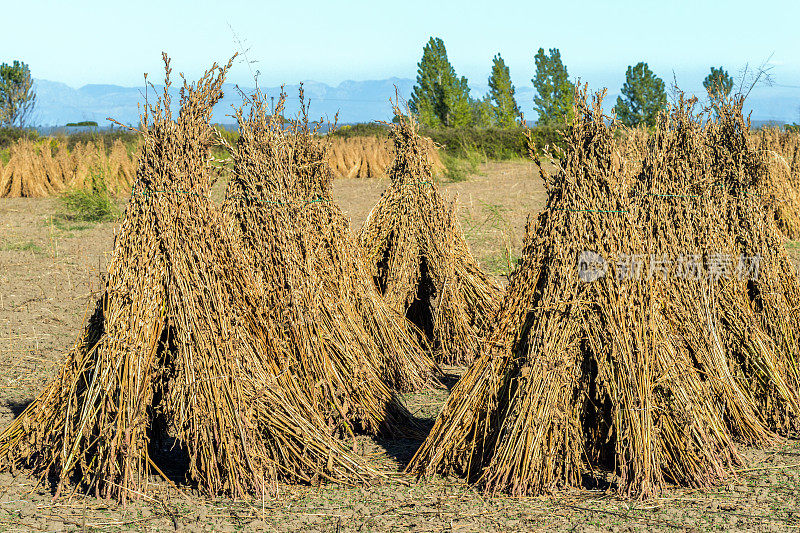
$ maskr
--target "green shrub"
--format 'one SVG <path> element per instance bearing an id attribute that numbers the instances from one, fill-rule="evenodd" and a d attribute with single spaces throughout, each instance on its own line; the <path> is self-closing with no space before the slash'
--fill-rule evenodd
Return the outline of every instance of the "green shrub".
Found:
<path id="1" fill-rule="evenodd" d="M 68 212 L 65 218 L 72 220 L 95 222 L 114 221 L 119 215 L 119 211 L 106 186 L 104 169 L 93 169 L 92 174 L 91 186 L 87 189 L 71 189 L 62 194 L 61 201 Z"/>
<path id="2" fill-rule="evenodd" d="M 91 222 L 103 222 L 116 220 L 119 214 L 119 210 L 111 197 L 106 190 L 90 189 L 92 190 L 77 189 L 73 189 L 65 192 L 60 198 L 64 206 L 70 213 L 65 217 L 71 220 L 77 220 Z"/>
<path id="3" fill-rule="evenodd" d="M 528 143 L 524 128 L 441 128 L 424 130 L 422 133 L 444 148 L 447 153 L 464 158 L 468 158 L 470 153 L 480 154 L 484 159 L 495 160 L 502 160 L 529 156 Z M 559 145 L 562 141 L 559 128 L 551 126 L 537 126 L 531 129 L 531 137 L 537 149 L 541 150 L 546 145 Z"/>
<path id="4" fill-rule="evenodd" d="M 233 131 L 229 130 L 223 126 L 218 124 L 214 124 L 213 127 L 218 132 L 225 142 L 234 147 L 238 141 L 239 135 L 238 131 Z"/>
<path id="5" fill-rule="evenodd" d="M 473 150 L 466 150 L 460 155 L 454 155 L 445 151 L 440 155 L 445 168 L 443 178 L 453 182 L 465 181 L 471 175 L 476 173 L 480 163 L 485 162 L 485 158 L 479 153 Z"/>
<path id="6" fill-rule="evenodd" d="M 338 137 L 346 139 L 353 137 L 364 137 L 369 136 L 386 138 L 389 134 L 390 128 L 386 125 L 381 123 L 373 122 L 371 123 L 363 123 L 339 126 L 332 134 L 334 137 Z"/>
<path id="7" fill-rule="evenodd" d="M 32 129 L 12 128 L 0 128 L 0 149 L 7 148 L 18 141 L 19 139 L 24 138 L 36 140 L 40 137 L 37 131 Z"/>
<path id="8" fill-rule="evenodd" d="M 132 131 L 116 128 L 112 130 L 92 131 L 87 131 L 71 133 L 65 136 L 67 147 L 70 151 L 79 143 L 102 143 L 108 153 L 116 140 L 120 140 L 127 145 L 131 145 L 136 143 L 138 139 L 138 134 Z"/>
<path id="9" fill-rule="evenodd" d="M 98 123 L 95 121 L 82 121 L 78 122 L 71 122 L 66 124 L 65 126 L 68 127 L 98 127 Z"/>

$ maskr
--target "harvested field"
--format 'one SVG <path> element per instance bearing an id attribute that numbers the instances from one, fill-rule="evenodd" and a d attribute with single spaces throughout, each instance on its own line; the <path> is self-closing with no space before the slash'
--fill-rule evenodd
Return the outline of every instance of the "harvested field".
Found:
<path id="1" fill-rule="evenodd" d="M 573 531 L 686 530 L 778 531 L 800 526 L 797 502 L 800 497 L 800 448 L 794 440 L 784 445 L 763 450 L 741 448 L 745 465 L 728 484 L 708 490 L 672 489 L 652 500 L 640 503 L 625 502 L 605 493 L 605 487 L 534 498 L 485 497 L 459 479 L 441 479 L 408 485 L 392 482 L 365 489 L 329 485 L 313 488 L 282 486 L 277 500 L 205 499 L 186 487 L 177 490 L 158 478 L 152 478 L 152 497 L 120 506 L 94 498 L 67 494 L 52 502 L 52 493 L 25 472 L 0 474 L 0 521 L 6 530 L 173 530 L 176 524 L 185 531 L 232 530 L 386 531 L 403 527 L 423 531 L 466 531 L 565 530 Z M 60 206 L 54 199 L 0 199 L 0 417 L 0 426 L 5 427 L 53 376 L 64 351 L 71 346 L 102 286 L 98 277 L 106 270 L 116 224 L 78 224 L 59 218 Z M 513 253 L 518 255 L 528 213 L 538 213 L 545 199 L 543 186 L 531 162 L 483 164 L 479 174 L 464 182 L 439 184 L 443 197 L 460 199 L 460 217 L 468 243 L 482 267 L 503 281 L 502 234 L 508 230 L 513 236 Z M 351 228 L 359 228 L 389 182 L 385 179 L 369 180 L 335 180 L 333 198 L 351 220 Z M 384 441 L 359 436 L 358 449 L 377 456 L 388 465 L 403 466 L 420 443 L 413 441 Z M 446 390 L 404 394 L 408 409 L 431 424 L 446 399 Z M 787 249 L 795 262 L 800 261 L 800 243 L 788 242 Z M 464 369 L 448 368 L 452 382 Z M 218 183 L 214 198 L 221 202 L 223 186 Z"/>

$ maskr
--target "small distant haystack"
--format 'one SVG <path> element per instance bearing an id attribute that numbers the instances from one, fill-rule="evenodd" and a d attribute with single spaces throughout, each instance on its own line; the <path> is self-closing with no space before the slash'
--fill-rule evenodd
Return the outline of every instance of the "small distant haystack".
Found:
<path id="1" fill-rule="evenodd" d="M 358 136 L 360 137 L 343 138 L 335 137 L 331 140 L 329 162 L 334 178 L 358 178 L 362 179 L 387 177 L 387 171 L 392 164 L 393 156 L 385 139 L 374 136 Z M 428 146 L 428 153 L 434 175 L 442 175 L 445 168 L 431 139 L 424 138 L 423 140 Z"/>
<path id="2" fill-rule="evenodd" d="M 308 383 L 341 422 L 357 422 L 371 432 L 402 433 L 412 418 L 390 390 L 414 390 L 433 385 L 436 366 L 419 344 L 412 324 L 384 303 L 373 284 L 346 218 L 332 200 L 330 168 L 327 164 L 327 143 L 309 127 L 306 107 L 298 119 L 282 125 L 279 111 L 268 117 L 262 94 L 253 95 L 249 111 L 238 110 L 239 134 L 238 145 L 230 150 L 234 165 L 223 210 L 247 253 L 251 254 L 262 283 L 269 288 L 262 305 L 284 324 L 280 336 L 288 354 L 290 371 L 298 373 L 299 381 Z M 283 108 L 285 94 L 278 103 L 278 111 Z"/>
<path id="3" fill-rule="evenodd" d="M 0 467 L 24 467 L 57 479 L 57 494 L 72 478 L 100 496 L 125 500 L 146 494 L 149 476 L 163 472 L 166 466 L 183 468 L 188 480 L 210 495 L 225 493 L 236 497 L 272 494 L 278 481 L 311 482 L 328 479 L 346 483 L 366 482 L 380 475 L 335 439 L 320 408 L 291 373 L 282 372 L 280 346 L 272 342 L 281 325 L 264 320 L 267 312 L 254 305 L 269 288 L 258 284 L 244 254 L 234 244 L 209 196 L 212 180 L 208 151 L 214 139 L 209 122 L 212 106 L 222 97 L 221 88 L 228 67 L 212 67 L 197 84 L 182 86 L 180 115 L 174 120 L 170 112 L 169 63 L 165 58 L 168 76 L 164 93 L 142 118 L 143 147 L 137 173 L 135 192 L 128 206 L 109 267 L 105 293 L 79 342 L 68 355 L 56 379 L 0 436 Z M 160 448 L 171 443 L 184 455 L 177 463 L 164 464 Z"/>
<path id="4" fill-rule="evenodd" d="M 359 239 L 376 285 L 391 307 L 405 314 L 423 333 L 433 348 L 436 361 L 448 364 L 466 364 L 472 361 L 479 344 L 490 328 L 501 299 L 501 287 L 482 271 L 471 254 L 456 216 L 456 204 L 445 201 L 439 193 L 433 178 L 429 144 L 418 135 L 416 123 L 394 106 L 399 122 L 393 125 L 394 160 L 389 171 L 391 183 L 369 215 L 359 235 Z"/>
<path id="5" fill-rule="evenodd" d="M 65 143 L 57 139 L 50 139 L 35 142 L 27 139 L 22 139 L 10 148 L 10 160 L 5 166 L 0 165 L 0 197 L 46 197 L 55 196 L 68 189 L 89 190 L 100 187 L 115 196 L 120 196 L 129 193 L 134 179 L 136 158 L 129 156 L 126 146 L 118 139 L 108 153 L 102 143 L 79 143 L 72 150 L 68 150 Z"/>
<path id="6" fill-rule="evenodd" d="M 137 159 L 136 154 L 132 158 L 128 153 L 128 149 L 122 141 L 117 139 L 112 145 L 108 153 L 102 143 L 78 143 L 71 152 L 63 156 L 63 166 L 68 169 L 65 173 L 68 177 L 66 183 L 69 188 L 87 190 L 100 186 L 104 187 L 111 195 L 120 196 L 130 193 L 135 177 L 136 168 L 135 163 Z"/>
<path id="7" fill-rule="evenodd" d="M 664 311 L 664 289 L 646 276 L 636 276 L 629 259 L 649 256 L 651 235 L 641 226 L 640 213 L 609 124 L 601 109 L 602 93 L 588 106 L 585 91 L 576 93 L 575 118 L 566 131 L 557 173 L 551 176 L 542 168 L 549 199 L 535 222 L 529 227 L 519 268 L 512 277 L 494 329 L 478 358 L 455 387 L 430 434 L 408 467 L 422 476 L 446 471 L 464 475 L 490 493 L 502 491 L 523 497 L 563 488 L 610 481 L 622 497 L 646 498 L 657 494 L 667 482 L 696 487 L 704 487 L 729 477 L 740 460 L 733 442 L 734 435 L 744 433 L 763 443 L 772 436 L 749 409 L 733 420 L 725 410 L 748 406 L 736 395 L 736 384 L 727 371 L 718 375 L 699 365 L 686 345 L 674 338 L 673 317 Z"/>
<path id="8" fill-rule="evenodd" d="M 28 197 L 39 198 L 53 196 L 63 191 L 71 177 L 59 163 L 58 159 L 53 156 L 51 142 L 37 142 L 22 138 L 10 148 L 10 158 L 7 164 L 0 168 L 0 197 Z"/>

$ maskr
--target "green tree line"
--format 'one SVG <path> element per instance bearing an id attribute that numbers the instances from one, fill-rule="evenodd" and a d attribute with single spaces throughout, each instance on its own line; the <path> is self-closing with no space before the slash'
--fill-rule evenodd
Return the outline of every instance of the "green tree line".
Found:
<path id="1" fill-rule="evenodd" d="M 511 128 L 519 125 L 521 115 L 509 69 L 499 52 L 492 58 L 491 74 L 488 80 L 489 92 L 482 98 L 473 98 L 470 94 L 467 77 L 458 76 L 448 57 L 442 38 L 432 37 L 424 47 L 409 105 L 411 111 L 422 125 L 428 128 L 490 127 Z M 552 48 L 547 51 L 540 47 L 534 57 L 535 75 L 531 81 L 535 91 L 533 102 L 538 125 L 557 126 L 571 120 L 575 85 L 570 78 L 558 48 Z M 645 61 L 627 68 L 625 83 L 614 107 L 618 119 L 626 126 L 653 126 L 659 111 L 667 105 L 666 85 L 663 80 L 653 73 Z M 734 87 L 733 79 L 723 67 L 712 67 L 703 84 L 709 95 L 722 94 L 727 97 Z"/>

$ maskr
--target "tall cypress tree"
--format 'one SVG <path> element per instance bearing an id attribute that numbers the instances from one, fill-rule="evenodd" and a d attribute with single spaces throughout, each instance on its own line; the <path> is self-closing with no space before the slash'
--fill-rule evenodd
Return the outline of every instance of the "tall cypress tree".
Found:
<path id="1" fill-rule="evenodd" d="M 446 114 L 444 124 L 449 127 L 465 127 L 471 125 L 473 121 L 472 101 L 469 94 L 469 89 L 467 77 L 456 78 L 455 71 L 450 67 L 452 74 L 451 81 L 445 87 Z"/>
<path id="2" fill-rule="evenodd" d="M 570 82 L 566 66 L 562 62 L 559 50 L 555 48 L 549 49 L 549 55 L 545 53 L 544 49 L 540 48 L 535 56 L 536 73 L 532 81 L 538 94 L 534 98 L 535 109 L 539 114 L 538 122 L 543 124 L 550 123 L 562 123 L 569 120 L 571 116 L 574 96 L 574 84 Z"/>
<path id="3" fill-rule="evenodd" d="M 628 66 L 625 83 L 621 90 L 622 96 L 619 96 L 614 109 L 620 121 L 625 125 L 630 127 L 642 124 L 649 126 L 654 126 L 659 112 L 667 106 L 667 99 L 665 83 L 650 70 L 647 63 L 641 62 L 632 67 Z"/>
<path id="4" fill-rule="evenodd" d="M 466 126 L 472 122 L 472 108 L 470 103 L 468 82 L 465 77 L 458 78 L 454 69 L 447 58 L 447 54 L 443 41 L 439 38 L 431 37 L 423 50 L 423 56 L 418 64 L 417 79 L 408 105 L 421 124 L 431 127 L 444 126 Z"/>
<path id="5" fill-rule="evenodd" d="M 493 59 L 492 73 L 488 81 L 490 90 L 489 95 L 494 104 L 494 124 L 500 127 L 512 127 L 516 125 L 519 114 L 519 109 L 515 97 L 515 89 L 511 81 L 509 68 L 505 64 L 499 53 Z"/>
<path id="6" fill-rule="evenodd" d="M 720 94 L 725 97 L 729 96 L 733 88 L 734 80 L 721 65 L 719 68 L 711 67 L 710 72 L 703 82 L 703 85 L 709 94 Z"/>

